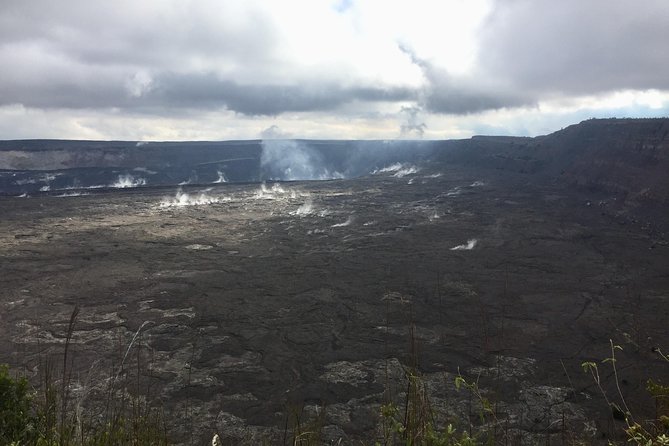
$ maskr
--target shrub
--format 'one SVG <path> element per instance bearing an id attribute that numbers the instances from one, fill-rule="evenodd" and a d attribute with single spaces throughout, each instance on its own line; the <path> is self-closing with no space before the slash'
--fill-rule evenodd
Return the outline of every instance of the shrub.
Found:
<path id="1" fill-rule="evenodd" d="M 32 397 L 26 377 L 13 378 L 10 374 L 7 365 L 0 365 L 0 444 L 30 444 L 34 442 L 36 435 L 36 419 L 33 413 L 32 406 Z"/>

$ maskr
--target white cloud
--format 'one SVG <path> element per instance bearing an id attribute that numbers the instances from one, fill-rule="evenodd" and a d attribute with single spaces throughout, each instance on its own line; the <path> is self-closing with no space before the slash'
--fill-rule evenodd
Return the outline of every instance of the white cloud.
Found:
<path id="1" fill-rule="evenodd" d="M 148 72 L 144 70 L 140 70 L 134 74 L 131 78 L 127 79 L 125 86 L 129 94 L 133 97 L 139 97 L 150 90 L 153 82 L 152 78 Z"/>
<path id="2" fill-rule="evenodd" d="M 669 39 L 669 11 L 664 0 L 650 0 L 634 5 L 625 0 L 560 1 L 536 0 L 289 0 L 278 2 L 255 0 L 161 0 L 98 2 L 79 0 L 21 2 L 10 0 L 0 11 L 0 138 L 211 139 L 256 138 L 261 131 L 275 125 L 285 134 L 307 138 L 395 138 L 403 125 L 407 134 L 428 138 L 465 137 L 483 130 L 532 134 L 558 129 L 566 120 L 619 113 L 648 117 L 668 112 L 669 64 L 664 46 Z M 409 118 L 405 110 L 421 110 Z"/>

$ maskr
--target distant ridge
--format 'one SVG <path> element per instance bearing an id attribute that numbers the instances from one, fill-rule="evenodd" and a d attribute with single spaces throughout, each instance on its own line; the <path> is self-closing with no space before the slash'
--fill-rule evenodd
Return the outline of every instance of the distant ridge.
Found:
<path id="1" fill-rule="evenodd" d="M 589 119 L 547 135 L 534 137 L 494 136 L 475 136 L 469 139 L 437 141 L 252 140 L 175 142 L 94 141 L 40 139 L 0 141 L 0 193 L 14 195 L 59 189 L 106 185 L 116 182 L 136 186 L 191 184 L 207 184 L 225 179 L 230 182 L 251 182 L 272 179 L 295 179 L 283 172 L 300 170 L 304 176 L 297 179 L 353 178 L 394 162 L 446 163 L 466 168 L 487 169 L 525 175 L 532 181 L 552 181 L 615 196 L 617 201 L 632 205 L 669 201 L 669 118 Z M 144 171 L 141 181 L 132 180 Z"/>
<path id="2" fill-rule="evenodd" d="M 536 179 L 548 180 L 610 194 L 616 194 L 618 200 L 639 204 L 644 201 L 669 203 L 669 118 L 613 119 L 590 119 L 547 135 L 532 138 L 512 137 L 490 137 L 482 136 L 469 139 L 444 143 L 444 148 L 438 156 L 439 161 L 471 167 L 486 168 L 531 175 Z"/>

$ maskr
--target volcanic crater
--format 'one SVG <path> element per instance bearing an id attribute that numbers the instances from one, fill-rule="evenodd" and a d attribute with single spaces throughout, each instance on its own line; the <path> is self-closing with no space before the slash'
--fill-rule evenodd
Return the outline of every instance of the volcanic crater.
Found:
<path id="1" fill-rule="evenodd" d="M 263 166 L 251 168 L 243 148 L 235 149 L 253 179 L 239 174 L 239 182 L 178 185 L 184 175 L 166 175 L 163 183 L 126 189 L 77 189 L 68 196 L 54 191 L 20 190 L 15 180 L 9 195 L 0 197 L 0 350 L 3 361 L 37 379 L 47 357 L 62 358 L 71 312 L 78 307 L 70 348 L 76 396 L 85 394 L 93 413 L 106 380 L 116 373 L 165 410 L 174 442 L 206 444 L 215 432 L 228 442 L 285 442 L 287 418 L 296 411 L 305 420 L 321 417 L 322 441 L 371 442 L 380 435 L 380 405 L 390 401 L 405 404 L 408 370 L 415 366 L 426 388 L 437 423 L 479 424 L 480 408 L 468 392 L 454 388 L 456 375 L 477 382 L 485 396 L 495 402 L 496 420 L 513 442 L 563 441 L 567 432 L 599 440 L 613 435 L 616 423 L 591 377 L 582 371 L 581 363 L 610 357 L 610 340 L 624 348 L 618 354 L 618 369 L 627 403 L 641 414 L 652 413 L 652 401 L 644 392 L 646 378 L 666 379 L 668 367 L 654 350 L 669 347 L 669 257 L 667 200 L 669 157 L 668 120 L 596 120 L 540 138 L 480 138 L 431 144 L 417 156 L 394 156 L 369 165 L 367 173 L 319 181 L 255 181 Z M 6 166 L 3 178 L 41 175 L 53 166 Z M 226 154 L 210 173 L 227 168 L 226 178 L 240 163 Z M 613 391 L 615 383 L 607 374 L 604 386 Z M 57 166 L 66 177 L 76 167 Z M 327 171 L 347 172 L 342 164 Z M 96 163 L 94 169 L 119 169 Z"/>

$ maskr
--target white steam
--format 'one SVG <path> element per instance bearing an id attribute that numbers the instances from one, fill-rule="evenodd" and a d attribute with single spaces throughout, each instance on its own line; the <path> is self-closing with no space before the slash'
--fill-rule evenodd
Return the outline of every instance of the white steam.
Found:
<path id="1" fill-rule="evenodd" d="M 109 187 L 114 188 L 131 188 L 146 185 L 146 180 L 143 178 L 136 178 L 129 174 L 124 175 L 119 175 L 119 176 L 116 182 L 112 183 Z"/>
<path id="2" fill-rule="evenodd" d="M 186 249 L 193 250 L 209 250 L 213 248 L 214 247 L 210 245 L 196 244 L 192 244 L 185 246 Z"/>
<path id="3" fill-rule="evenodd" d="M 283 131 L 276 125 L 272 125 L 260 132 L 260 138 L 264 140 L 277 139 L 288 139 L 292 136 L 290 134 Z"/>
<path id="4" fill-rule="evenodd" d="M 37 177 L 33 177 L 25 179 L 17 180 L 14 183 L 19 186 L 30 184 L 35 184 L 39 182 L 46 183 L 45 187 L 48 186 L 50 182 L 56 179 L 57 175 L 62 175 L 60 174 L 55 174 L 47 173 Z M 48 188 L 44 190 L 49 190 Z"/>
<path id="5" fill-rule="evenodd" d="M 396 163 L 391 165 L 380 169 L 376 169 L 371 172 L 371 173 L 375 175 L 377 174 L 395 172 L 399 171 L 404 166 L 400 163 Z"/>
<path id="6" fill-rule="evenodd" d="M 38 180 L 34 178 L 30 178 L 26 179 L 23 179 L 14 181 L 15 185 L 21 186 L 29 184 L 33 184 L 37 183 Z"/>
<path id="7" fill-rule="evenodd" d="M 137 167 L 132 170 L 138 172 L 143 172 L 148 174 L 153 175 L 157 174 L 157 172 L 149 169 L 145 167 Z"/>
<path id="8" fill-rule="evenodd" d="M 408 167 L 404 167 L 396 172 L 395 172 L 393 176 L 397 178 L 401 178 L 405 176 L 417 173 L 420 170 L 416 167 L 414 166 L 410 166 Z"/>
<path id="9" fill-rule="evenodd" d="M 404 164 L 400 163 L 395 163 L 380 169 L 376 169 L 371 172 L 374 175 L 386 173 L 392 173 L 392 176 L 398 178 L 402 178 L 408 175 L 414 174 L 419 172 L 419 168 L 413 165 Z"/>
<path id="10" fill-rule="evenodd" d="M 459 245 L 449 249 L 455 251 L 462 250 L 471 250 L 475 247 L 477 243 L 477 239 L 471 239 L 465 244 Z"/>
<path id="11" fill-rule="evenodd" d="M 309 197 L 305 202 L 294 211 L 290 213 L 291 215 L 300 216 L 304 216 L 312 214 L 314 211 L 313 203 L 311 199 Z"/>
<path id="12" fill-rule="evenodd" d="M 67 197 L 74 197 L 90 195 L 89 193 L 81 192 L 66 192 L 55 196 L 58 197 L 64 198 Z"/>
<path id="13" fill-rule="evenodd" d="M 228 180 L 223 172 L 219 171 L 217 171 L 218 177 L 216 181 L 214 181 L 214 184 L 227 183 L 228 181 Z"/>
<path id="14" fill-rule="evenodd" d="M 324 166 L 324 161 L 321 156 L 304 142 L 292 140 L 262 140 L 261 167 L 264 177 L 273 180 L 293 181 L 302 180 L 317 180 L 340 179 L 346 177 L 341 172 L 331 171 Z"/>
<path id="15" fill-rule="evenodd" d="M 413 106 L 410 107 L 404 106 L 399 111 L 405 115 L 406 119 L 400 126 L 400 138 L 412 138 L 417 137 L 422 139 L 427 125 L 423 122 L 419 122 L 419 115 L 422 111 L 421 108 Z"/>
<path id="16" fill-rule="evenodd" d="M 271 188 L 268 188 L 265 183 L 262 183 L 259 190 L 254 194 L 254 199 L 275 199 L 287 193 L 285 189 L 282 188 L 280 184 L 277 183 L 273 184 Z"/>
<path id="17" fill-rule="evenodd" d="M 167 198 L 161 201 L 160 206 L 161 208 L 180 207 L 190 206 L 207 205 L 217 203 L 221 201 L 228 201 L 208 195 L 206 191 L 203 191 L 196 195 L 191 195 L 182 191 L 181 189 L 178 189 L 174 198 Z"/>
<path id="18" fill-rule="evenodd" d="M 456 196 L 461 194 L 462 192 L 462 188 L 458 186 L 456 186 L 448 191 L 446 194 L 446 196 Z"/>
<path id="19" fill-rule="evenodd" d="M 344 227 L 349 226 L 353 221 L 353 219 L 350 215 L 347 220 L 341 223 L 335 224 L 334 223 L 331 227 L 335 228 L 338 227 Z"/>
<path id="20" fill-rule="evenodd" d="M 464 188 L 460 186 L 458 186 L 451 188 L 448 192 L 447 190 L 446 196 L 455 196 L 460 195 L 468 188 L 474 188 L 484 186 L 487 184 L 482 181 L 475 181 L 468 186 L 464 186 Z"/>

